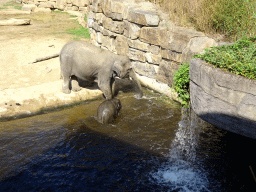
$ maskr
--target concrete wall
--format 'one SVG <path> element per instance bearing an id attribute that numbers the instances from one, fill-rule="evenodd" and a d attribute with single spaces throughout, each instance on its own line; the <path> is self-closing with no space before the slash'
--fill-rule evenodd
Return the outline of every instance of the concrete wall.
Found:
<path id="1" fill-rule="evenodd" d="M 252 138 L 256 139 L 256 80 L 251 80 L 241 76 L 226 72 L 206 63 L 200 59 L 192 59 L 190 62 L 190 88 L 191 106 L 197 115 L 206 121 L 220 128 Z"/>

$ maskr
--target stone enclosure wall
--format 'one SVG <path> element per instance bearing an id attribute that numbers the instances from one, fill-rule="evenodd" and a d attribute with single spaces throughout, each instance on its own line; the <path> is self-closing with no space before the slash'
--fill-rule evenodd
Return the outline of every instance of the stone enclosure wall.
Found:
<path id="1" fill-rule="evenodd" d="M 252 138 L 256 139 L 256 80 L 247 78 L 224 71 L 218 68 L 214 68 L 212 65 L 206 64 L 202 59 L 192 59 L 190 62 L 190 89 L 191 107 L 200 118 L 220 128 L 240 134 Z"/>
<path id="2" fill-rule="evenodd" d="M 126 55 L 131 59 L 133 68 L 141 76 L 149 78 L 161 83 L 167 84 L 171 88 L 173 81 L 173 72 L 178 69 L 182 62 L 188 62 L 193 55 L 201 52 L 204 48 L 218 45 L 213 39 L 206 37 L 203 33 L 187 28 L 177 26 L 168 19 L 168 15 L 164 13 L 154 4 L 140 0 L 52 0 L 23 0 L 23 3 L 31 4 L 35 4 L 37 8 L 57 9 L 67 11 L 72 10 L 76 10 L 87 13 L 87 23 L 93 44 L 109 50 L 117 54 Z"/>

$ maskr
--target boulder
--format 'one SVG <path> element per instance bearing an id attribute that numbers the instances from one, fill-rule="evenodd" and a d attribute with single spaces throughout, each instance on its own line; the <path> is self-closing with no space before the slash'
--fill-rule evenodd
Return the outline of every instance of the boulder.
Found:
<path id="1" fill-rule="evenodd" d="M 56 0 L 56 8 L 60 10 L 64 10 L 66 6 L 67 3 L 66 0 Z"/>
<path id="2" fill-rule="evenodd" d="M 125 36 L 131 39 L 137 39 L 139 36 L 141 27 L 137 24 L 131 23 L 126 20 L 124 20 L 124 36 Z"/>
<path id="3" fill-rule="evenodd" d="M 183 52 L 183 62 L 189 62 L 189 61 L 194 55 L 199 54 L 204 51 L 205 48 L 209 48 L 215 46 L 219 45 L 218 44 L 215 40 L 207 37 L 195 37 L 191 39 L 190 40 L 186 48 Z"/>
<path id="4" fill-rule="evenodd" d="M 36 7 L 34 10 L 35 13 L 39 12 L 44 13 L 51 13 L 51 9 L 49 8 L 40 8 Z"/>
<path id="5" fill-rule="evenodd" d="M 164 44 L 161 42 L 165 42 L 169 40 L 167 32 L 167 29 L 163 27 L 142 27 L 140 31 L 140 34 L 139 39 L 144 42 L 155 45 L 159 45 Z"/>
<path id="6" fill-rule="evenodd" d="M 90 10 L 96 13 L 98 13 L 102 12 L 102 8 L 103 0 L 92 0 L 92 3 L 90 7 Z"/>
<path id="7" fill-rule="evenodd" d="M 157 9 L 156 9 L 154 4 L 147 2 L 142 2 L 144 3 L 140 3 L 137 5 L 132 5 L 129 7 L 127 9 L 124 13 L 125 16 L 124 17 L 130 22 L 138 24 L 145 26 L 158 26 L 160 21 L 159 16 L 155 13 L 157 13 Z"/>
<path id="8" fill-rule="evenodd" d="M 145 52 L 137 50 L 138 49 L 129 48 L 128 57 L 132 60 L 137 61 L 146 62 Z"/>
<path id="9" fill-rule="evenodd" d="M 104 17 L 103 21 L 102 25 L 103 23 L 103 27 L 113 32 L 120 34 L 122 34 L 124 30 L 124 26 L 123 22 L 118 21 L 114 21 L 111 19 L 107 17 Z"/>
<path id="10" fill-rule="evenodd" d="M 33 10 L 37 7 L 36 6 L 35 4 L 24 4 L 22 7 L 22 11 L 35 11 Z"/>
<path id="11" fill-rule="evenodd" d="M 79 7 L 87 7 L 89 4 L 89 0 L 71 0 L 72 5 Z"/>
<path id="12" fill-rule="evenodd" d="M 183 54 L 178 52 L 173 51 L 168 49 L 162 49 L 161 52 L 161 56 L 165 59 L 177 62 L 180 62 L 180 64 L 183 60 Z"/>
<path id="13" fill-rule="evenodd" d="M 125 6 L 123 2 L 123 0 L 104 0 L 104 2 L 102 6 L 102 9 L 105 15 L 108 17 L 112 18 L 114 20 L 121 20 L 119 21 L 123 20 L 123 16 L 124 6 Z"/>
<path id="14" fill-rule="evenodd" d="M 127 38 L 121 35 L 118 35 L 116 38 L 115 46 L 117 54 L 122 55 L 127 55 L 128 51 L 129 51 L 128 40 Z"/>
<path id="15" fill-rule="evenodd" d="M 135 62 L 131 62 L 131 64 L 136 73 L 140 74 L 141 75 L 155 79 L 156 79 L 157 72 L 158 70 L 158 66 L 142 62 L 134 61 Z"/>
<path id="16" fill-rule="evenodd" d="M 102 36 L 102 46 L 106 48 L 110 51 L 116 53 L 115 44 L 115 39 L 113 38 L 111 38 L 107 36 Z"/>
<path id="17" fill-rule="evenodd" d="M 129 47 L 140 50 L 145 51 L 149 51 L 150 47 L 150 45 L 146 43 L 142 42 L 139 40 L 134 40 L 128 39 L 128 43 Z"/>
<path id="18" fill-rule="evenodd" d="M 159 46 L 151 45 L 149 48 L 149 52 L 153 54 L 158 55 L 160 53 L 161 49 Z"/>
<path id="19" fill-rule="evenodd" d="M 177 52 L 182 53 L 183 51 L 187 46 L 191 38 L 198 37 L 203 37 L 204 35 L 203 33 L 195 31 L 195 30 L 188 29 L 183 27 L 178 27 L 180 28 L 176 28 L 171 31 L 168 31 L 168 34 L 166 35 L 166 39 L 162 39 L 161 43 L 161 47 L 167 49 Z"/>
<path id="20" fill-rule="evenodd" d="M 155 55 L 151 53 L 147 52 L 145 55 L 147 62 L 150 63 L 159 65 L 162 60 L 162 56 L 160 55 Z"/>
<path id="21" fill-rule="evenodd" d="M 173 77 L 174 77 L 173 73 L 177 70 L 179 69 L 180 64 L 175 62 L 171 62 L 164 60 L 163 59 L 160 63 L 159 68 L 157 74 L 157 80 L 158 80 L 164 83 L 168 84 L 168 86 L 172 87 L 173 83 Z"/>

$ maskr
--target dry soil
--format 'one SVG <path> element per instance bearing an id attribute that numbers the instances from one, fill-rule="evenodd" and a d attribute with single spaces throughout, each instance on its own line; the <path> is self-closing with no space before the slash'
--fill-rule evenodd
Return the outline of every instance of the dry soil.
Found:
<path id="1" fill-rule="evenodd" d="M 29 15 L 4 15 L 0 13 L 0 20 L 15 18 L 31 19 L 31 25 L 21 26 L 0 26 L 0 81 L 0 118 L 16 115 L 23 114 L 29 115 L 43 108 L 71 103 L 83 100 L 92 99 L 99 96 L 103 93 L 97 89 L 91 90 L 86 88 L 78 92 L 71 92 L 71 94 L 65 94 L 61 92 L 62 81 L 60 77 L 59 57 L 52 59 L 32 64 L 28 64 L 37 58 L 47 56 L 55 53 L 59 53 L 64 44 L 74 39 L 74 35 L 66 33 L 67 28 L 73 29 L 80 28 L 79 24 L 75 20 L 76 18 L 64 13 L 53 12 L 51 13 L 32 13 Z M 2 0 L 0 6 L 5 2 Z M 90 40 L 81 39 L 88 42 Z"/>

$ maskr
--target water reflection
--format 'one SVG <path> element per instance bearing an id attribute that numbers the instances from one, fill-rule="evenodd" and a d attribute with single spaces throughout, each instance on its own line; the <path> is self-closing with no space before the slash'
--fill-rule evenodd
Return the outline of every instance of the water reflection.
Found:
<path id="1" fill-rule="evenodd" d="M 247 138 L 218 129 L 200 120 L 193 112 L 187 111 L 181 112 L 180 108 L 174 108 L 162 105 L 153 98 L 147 98 L 137 99 L 128 94 L 124 94 L 119 97 L 123 106 L 119 116 L 113 124 L 103 125 L 97 122 L 95 118 L 97 107 L 102 101 L 96 101 L 69 109 L 44 115 L 7 122 L 0 123 L 0 191 L 153 191 L 203 191 L 230 191 L 237 189 L 246 191 L 255 185 L 248 166 L 256 167 L 248 147 L 255 146 L 256 142 Z M 246 158 L 241 160 L 236 157 L 242 156 Z"/>

